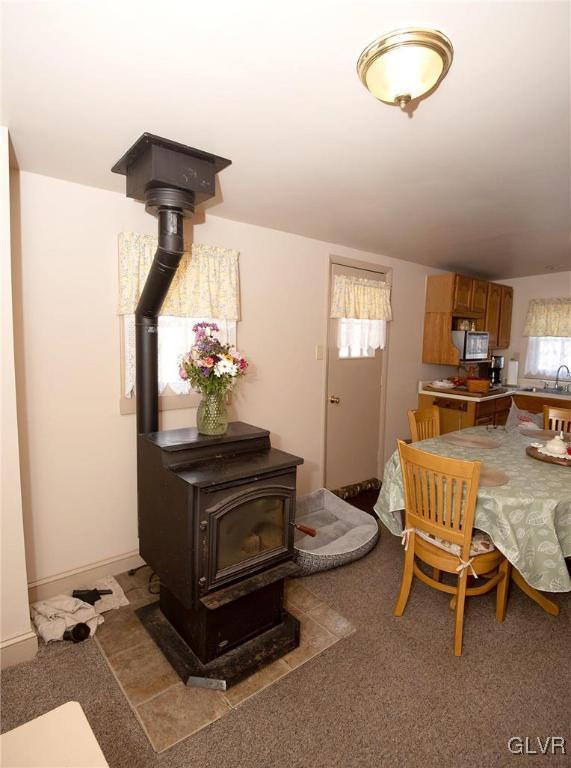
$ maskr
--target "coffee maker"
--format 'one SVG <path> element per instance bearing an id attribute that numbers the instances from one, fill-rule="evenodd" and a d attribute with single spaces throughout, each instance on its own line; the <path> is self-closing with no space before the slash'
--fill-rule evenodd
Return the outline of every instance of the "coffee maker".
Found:
<path id="1" fill-rule="evenodd" d="M 490 381 L 492 385 L 499 385 L 501 382 L 501 372 L 504 367 L 504 356 L 500 356 L 492 355 L 490 367 L 489 371 L 489 375 Z"/>

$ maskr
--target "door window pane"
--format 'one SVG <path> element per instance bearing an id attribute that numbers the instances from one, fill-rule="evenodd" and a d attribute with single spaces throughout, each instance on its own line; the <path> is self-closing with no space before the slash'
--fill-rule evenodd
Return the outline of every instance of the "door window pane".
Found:
<path id="1" fill-rule="evenodd" d="M 341 359 L 374 357 L 376 349 L 384 349 L 386 341 L 386 320 L 364 320 L 349 318 L 340 318 L 337 322 L 337 342 L 338 354 Z"/>

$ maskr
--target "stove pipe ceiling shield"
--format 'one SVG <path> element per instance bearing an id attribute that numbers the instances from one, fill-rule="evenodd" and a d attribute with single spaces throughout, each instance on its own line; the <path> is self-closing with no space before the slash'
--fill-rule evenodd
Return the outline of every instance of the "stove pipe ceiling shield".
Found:
<path id="1" fill-rule="evenodd" d="M 230 160 L 169 140 L 148 133 L 144 133 L 113 167 L 112 172 L 126 175 L 126 196 L 145 202 L 146 211 L 158 217 L 158 247 L 136 310 L 136 374 L 137 430 L 139 434 L 158 432 L 158 316 L 184 251 L 183 219 L 192 215 L 195 206 L 214 196 L 216 174 L 231 164 Z"/>

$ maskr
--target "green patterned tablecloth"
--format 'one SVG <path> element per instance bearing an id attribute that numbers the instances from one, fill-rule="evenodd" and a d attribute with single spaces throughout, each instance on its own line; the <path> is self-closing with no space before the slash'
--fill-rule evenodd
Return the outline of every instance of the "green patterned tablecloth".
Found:
<path id="1" fill-rule="evenodd" d="M 571 468 L 542 462 L 527 455 L 524 450 L 535 439 L 521 435 L 516 431 L 488 430 L 484 427 L 474 427 L 455 434 L 469 435 L 474 434 L 485 435 L 499 442 L 499 447 L 491 449 L 462 447 L 448 443 L 441 437 L 418 442 L 415 446 L 434 454 L 469 460 L 480 460 L 488 467 L 506 472 L 510 480 L 505 486 L 479 487 L 474 526 L 488 533 L 496 546 L 517 569 L 528 583 L 537 589 L 552 592 L 571 592 L 571 580 L 564 558 L 571 556 Z M 395 451 L 386 465 L 381 490 L 374 510 L 392 534 L 400 535 L 402 528 L 400 510 L 404 509 L 404 493 L 398 451 Z"/>

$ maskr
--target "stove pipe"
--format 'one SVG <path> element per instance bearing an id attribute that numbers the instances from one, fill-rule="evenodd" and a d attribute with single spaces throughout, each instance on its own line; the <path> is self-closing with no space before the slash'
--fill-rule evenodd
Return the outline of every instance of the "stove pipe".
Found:
<path id="1" fill-rule="evenodd" d="M 232 161 L 145 132 L 114 166 L 111 171 L 126 175 L 126 195 L 145 202 L 146 211 L 158 217 L 158 247 L 136 309 L 136 375 L 137 431 L 141 434 L 158 431 L 158 316 L 181 259 L 184 249 L 183 218 L 193 214 L 195 205 L 215 195 L 215 175 Z"/>

